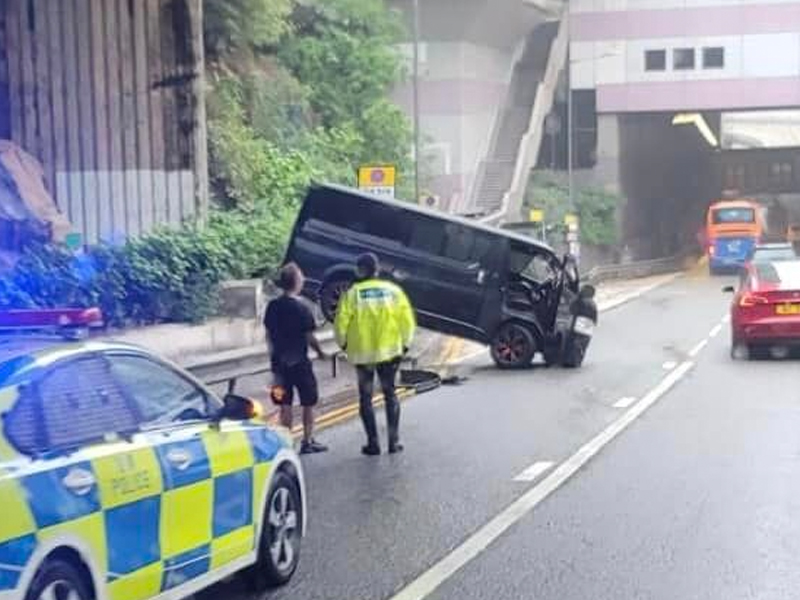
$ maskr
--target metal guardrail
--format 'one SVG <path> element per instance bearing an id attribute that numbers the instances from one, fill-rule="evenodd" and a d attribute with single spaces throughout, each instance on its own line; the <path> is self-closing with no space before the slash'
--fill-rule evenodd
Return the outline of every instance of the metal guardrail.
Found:
<path id="1" fill-rule="evenodd" d="M 207 385 L 216 385 L 227 384 L 227 393 L 233 393 L 239 379 L 261 375 L 268 373 L 272 370 L 269 355 L 265 348 L 252 347 L 239 352 L 224 353 L 190 362 L 183 367 Z M 320 332 L 318 338 L 323 350 L 330 359 L 331 376 L 335 378 L 339 376 L 342 361 L 346 361 L 346 353 L 339 350 L 331 330 Z M 414 356 L 408 356 L 402 361 L 412 369 L 417 369 L 418 363 L 418 358 Z"/>
<path id="2" fill-rule="evenodd" d="M 659 259 L 620 264 L 599 266 L 582 275 L 582 281 L 596 285 L 610 280 L 623 279 L 631 279 L 672 273 L 682 270 L 689 255 L 685 254 Z"/>

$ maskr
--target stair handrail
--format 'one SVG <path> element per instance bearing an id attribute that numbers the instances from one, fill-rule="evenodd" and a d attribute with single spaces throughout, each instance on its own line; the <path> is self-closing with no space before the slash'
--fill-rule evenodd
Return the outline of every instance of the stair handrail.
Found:
<path id="1" fill-rule="evenodd" d="M 517 44 L 512 57 L 506 80 L 507 84 L 494 115 L 491 127 L 491 134 L 484 151 L 478 153 L 475 166 L 476 175 L 468 197 L 468 207 L 473 208 L 477 207 L 478 196 L 483 185 L 486 173 L 486 167 L 496 146 L 502 124 L 502 119 L 506 110 L 512 90 L 514 74 L 518 65 L 523 57 L 526 46 L 527 35 Z"/>
<path id="2" fill-rule="evenodd" d="M 484 224 L 500 225 L 512 210 L 520 211 L 530 171 L 536 164 L 541 143 L 544 121 L 552 108 L 558 79 L 566 64 L 568 53 L 569 36 L 568 15 L 564 8 L 559 24 L 559 31 L 552 43 L 545 74 L 538 88 L 531 112 L 529 126 L 520 143 L 511 185 L 508 191 L 504 194 L 500 208 L 496 211 L 480 219 Z"/>

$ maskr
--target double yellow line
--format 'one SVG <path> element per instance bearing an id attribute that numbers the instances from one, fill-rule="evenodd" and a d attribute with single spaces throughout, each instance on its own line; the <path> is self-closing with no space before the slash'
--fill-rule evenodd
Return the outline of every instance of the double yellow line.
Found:
<path id="1" fill-rule="evenodd" d="M 315 421 L 315 429 L 322 430 L 335 426 L 351 419 L 359 414 L 359 399 L 355 398 L 339 408 L 320 415 Z M 458 338 L 447 338 L 437 364 L 446 365 L 459 357 L 463 349 L 464 341 Z M 399 388 L 397 392 L 398 400 L 404 401 L 416 395 L 414 388 Z M 373 406 L 378 407 L 384 403 L 384 397 L 381 393 L 373 397 Z M 302 425 L 298 425 L 292 428 L 293 436 L 298 437 L 302 432 Z"/>

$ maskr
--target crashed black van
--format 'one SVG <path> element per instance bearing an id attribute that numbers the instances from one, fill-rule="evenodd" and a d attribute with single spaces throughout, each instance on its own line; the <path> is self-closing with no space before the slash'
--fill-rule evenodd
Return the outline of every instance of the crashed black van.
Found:
<path id="1" fill-rule="evenodd" d="M 376 198 L 345 187 L 317 184 L 308 191 L 292 234 L 285 260 L 298 263 L 307 276 L 305 295 L 319 302 L 324 315 L 332 320 L 339 298 L 354 280 L 354 261 L 361 252 L 374 252 L 380 259 L 383 276 L 393 280 L 405 289 L 417 312 L 420 326 L 446 334 L 462 337 L 489 345 L 494 362 L 503 369 L 528 366 L 537 354 L 542 354 L 546 363 L 580 367 L 598 318 L 591 285 L 580 288 L 577 266 L 571 257 L 559 258 L 551 248 L 524 236 L 406 203 Z"/>

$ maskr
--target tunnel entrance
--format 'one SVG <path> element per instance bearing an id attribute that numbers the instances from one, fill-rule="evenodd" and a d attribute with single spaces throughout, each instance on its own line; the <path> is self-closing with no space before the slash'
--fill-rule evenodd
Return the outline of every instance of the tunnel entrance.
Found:
<path id="1" fill-rule="evenodd" d="M 622 212 L 621 225 L 624 242 L 636 259 L 646 259 L 673 255 L 689 249 L 699 248 L 697 235 L 704 225 L 706 209 L 714 200 L 729 196 L 749 197 L 757 200 L 763 206 L 767 222 L 767 236 L 770 241 L 785 241 L 788 226 L 800 222 L 800 111 L 760 111 L 732 113 L 703 113 L 701 121 L 695 120 L 701 115 L 677 115 L 673 113 L 640 113 L 619 115 L 620 157 L 620 186 L 628 201 Z"/>

